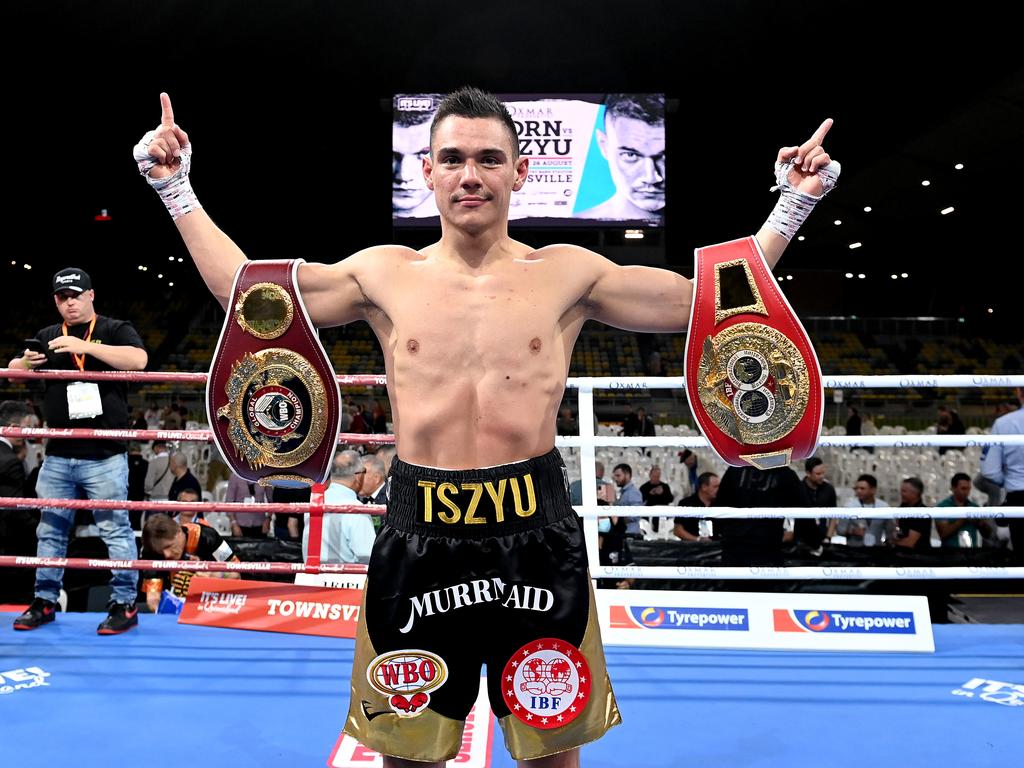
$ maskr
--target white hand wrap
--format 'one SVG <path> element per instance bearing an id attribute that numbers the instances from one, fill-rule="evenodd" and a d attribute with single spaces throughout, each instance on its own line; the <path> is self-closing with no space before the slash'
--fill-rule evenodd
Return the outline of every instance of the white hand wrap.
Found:
<path id="1" fill-rule="evenodd" d="M 156 131 L 148 131 L 134 148 L 133 155 L 140 172 L 151 186 L 156 190 L 168 211 L 175 220 L 188 213 L 202 208 L 193 190 L 188 177 L 191 161 L 191 143 L 182 145 L 180 149 L 180 165 L 174 174 L 164 178 L 154 178 L 149 173 L 158 163 L 147 151 L 154 138 Z"/>
<path id="2" fill-rule="evenodd" d="M 797 190 L 790 183 L 788 179 L 789 170 L 794 164 L 793 160 L 785 162 L 777 162 L 775 166 L 776 179 L 781 192 L 780 198 L 764 225 L 775 231 L 787 240 L 791 240 L 817 203 L 827 195 L 834 187 L 841 171 L 840 162 L 832 161 L 818 170 L 817 174 L 823 185 L 822 195 L 817 197 Z"/>

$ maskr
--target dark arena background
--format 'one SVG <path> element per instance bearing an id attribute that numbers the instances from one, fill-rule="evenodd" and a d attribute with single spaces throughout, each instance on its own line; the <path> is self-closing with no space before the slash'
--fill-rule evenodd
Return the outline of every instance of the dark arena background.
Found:
<path id="1" fill-rule="evenodd" d="M 442 94 L 468 84 L 499 94 L 665 94 L 665 208 L 659 226 L 588 222 L 574 227 L 511 222 L 511 236 L 530 245 L 577 243 L 621 264 L 657 266 L 693 277 L 693 248 L 754 234 L 776 204 L 773 168 L 778 148 L 803 142 L 828 116 L 835 120 L 824 147 L 843 166 L 840 180 L 791 243 L 773 273 L 814 344 L 824 376 L 898 376 L 895 386 L 826 386 L 823 438 L 894 436 L 904 444 L 823 445 L 819 450 L 838 508 L 857 505 L 859 477 L 877 479 L 877 498 L 897 508 L 906 477 L 921 478 L 925 507 L 945 501 L 959 472 L 970 480 L 970 501 L 996 508 L 1007 495 L 980 472 L 993 421 L 1020 408 L 1024 368 L 1021 174 L 1024 170 L 1024 62 L 1013 4 L 695 0 L 569 3 L 546 0 L 496 2 L 106 1 L 3 4 L 3 207 L 5 211 L 3 365 L 22 354 L 25 339 L 60 320 L 51 297 L 54 272 L 76 266 L 92 275 L 97 313 L 132 321 L 148 351 L 147 371 L 207 372 L 224 318 L 159 199 L 141 178 L 130 153 L 143 133 L 159 125 L 161 91 L 171 94 L 176 121 L 192 138 L 192 183 L 206 211 L 251 259 L 340 260 L 371 245 L 392 242 L 420 248 L 437 240 L 437 226 L 396 226 L 388 203 L 395 183 L 391 104 L 396 94 Z M 1024 742 L 1024 553 L 1012 547 L 1002 511 L 948 536 L 932 524 L 933 550 L 924 554 L 886 545 L 858 546 L 822 517 L 819 537 L 801 538 L 801 518 L 786 521 L 780 571 L 739 580 L 725 572 L 714 520 L 701 521 L 698 541 L 677 538 L 673 512 L 647 518 L 624 550 L 640 573 L 602 571 L 598 594 L 632 590 L 669 595 L 633 608 L 639 635 L 653 628 L 650 617 L 679 603 L 678 592 L 763 596 L 848 597 L 924 596 L 935 650 L 729 647 L 712 639 L 658 648 L 606 638 L 609 671 L 625 724 L 582 750 L 583 766 L 785 766 L 812 758 L 828 766 L 1006 765 L 1019 761 Z M 107 570 L 67 569 L 56 625 L 16 634 L 9 625 L 33 599 L 33 568 L 0 567 L 0 765 L 27 768 L 142 760 L 153 766 L 247 764 L 263 766 L 381 765 L 379 757 L 338 741 L 349 697 L 352 639 L 189 626 L 149 612 L 140 592 L 140 627 L 122 637 L 97 637 L 93 631 L 111 596 Z M 557 434 L 574 437 L 592 412 L 596 436 L 698 437 L 684 387 L 636 385 L 565 393 Z M 632 333 L 589 322 L 575 347 L 569 377 L 682 377 L 685 335 Z M 657 468 L 676 502 L 699 491 L 697 475 L 726 467 L 707 447 L 602 444 L 561 444 L 571 482 L 594 470 L 589 461 L 630 465 L 638 489 Z M 133 427 L 207 430 L 202 385 L 144 380 L 127 384 Z M 361 322 L 320 332 L 337 374 L 384 374 L 384 358 L 369 326 Z M 295 529 L 241 537 L 226 513 L 207 514 L 243 562 L 303 563 Z M 386 388 L 345 385 L 341 390 L 348 431 L 392 432 Z M 224 501 L 230 472 L 210 443 L 178 443 L 208 502 Z M 0 556 L 35 556 L 35 512 L 17 503 L 0 527 Z M 67 557 L 103 559 L 109 555 L 87 511 L 80 511 Z M 0 377 L 0 400 L 27 401 L 42 417 L 43 381 Z M 493 723 L 488 741 L 459 764 L 513 766 Z M 932 376 L 984 377 L 985 386 L 939 387 Z M 38 467 L 43 443 L 33 439 L 21 459 L 29 478 Z M 804 631 L 819 631 L 820 621 L 795 608 Z M 943 434 L 967 436 L 953 448 L 928 442 Z M 33 487 L 4 485 L 3 496 L 31 497 Z M 144 460 L 155 459 L 149 439 L 132 446 Z M 599 550 L 590 514 L 591 564 Z"/>

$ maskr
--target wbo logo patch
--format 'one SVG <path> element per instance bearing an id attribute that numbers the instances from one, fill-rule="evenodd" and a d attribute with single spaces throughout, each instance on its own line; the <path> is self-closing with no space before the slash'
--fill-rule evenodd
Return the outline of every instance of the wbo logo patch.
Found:
<path id="1" fill-rule="evenodd" d="M 388 697 L 389 706 L 399 717 L 411 717 L 421 714 L 430 702 L 430 691 L 439 688 L 446 681 L 448 674 L 447 666 L 441 657 L 426 651 L 414 649 L 405 649 L 380 655 L 373 660 L 367 670 L 367 679 L 374 689 Z"/>
<path id="2" fill-rule="evenodd" d="M 551 638 L 544 638 L 525 645 L 510 658 L 503 671 L 502 682 L 503 699 L 513 715 L 526 724 L 541 729 L 554 729 L 570 723 L 581 714 L 589 700 L 591 689 L 591 675 L 586 658 L 575 646 L 562 640 Z"/>

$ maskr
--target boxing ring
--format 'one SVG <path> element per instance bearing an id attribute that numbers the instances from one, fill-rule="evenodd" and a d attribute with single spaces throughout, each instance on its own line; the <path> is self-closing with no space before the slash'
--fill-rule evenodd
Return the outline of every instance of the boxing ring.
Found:
<path id="1" fill-rule="evenodd" d="M 937 625 L 935 655 L 727 651 L 607 647 L 608 668 L 625 723 L 582 750 L 582 764 L 591 768 L 707 766 L 790 766 L 812 761 L 835 768 L 891 767 L 926 765 L 985 767 L 1016 764 L 1024 746 L 1024 706 L 1009 706 L 1013 694 L 962 688 L 972 680 L 1024 681 L 1024 633 L 1020 626 Z M 325 766 L 346 713 L 354 640 L 178 625 L 172 616 L 141 615 L 139 629 L 112 638 L 95 635 L 95 614 L 65 614 L 39 632 L 0 632 L 0 671 L 35 667 L 48 675 L 40 686 L 0 694 L 4 765 L 30 768 L 107 765 L 127 758 L 154 768 L 210 768 L 237 765 L 289 768 Z M 491 746 L 493 768 L 514 766 L 498 736 Z M 380 765 L 368 759 L 354 765 Z"/>
<path id="2" fill-rule="evenodd" d="M 1018 762 L 1024 743 L 1024 631 L 1023 625 L 935 625 L 935 653 L 753 651 L 697 648 L 606 647 L 608 667 L 625 724 L 581 751 L 585 766 L 786 766 L 811 760 L 831 767 L 920 765 L 995 766 Z M 141 615 L 139 630 L 108 638 L 94 634 L 95 616 L 67 613 L 37 632 L 0 631 L 0 721 L 3 725 L 5 764 L 22 766 L 97 765 L 125 758 L 157 766 L 222 766 L 226 759 L 264 766 L 380 765 L 369 755 L 342 758 L 335 749 L 347 707 L 353 640 L 179 625 L 171 616 Z M 717 579 L 908 579 L 889 568 L 770 568 L 597 566 L 596 517 L 611 514 L 651 517 L 659 508 L 597 507 L 594 483 L 583 483 L 583 514 L 594 578 Z M 681 378 L 569 380 L 579 391 L 580 437 L 559 438 L 557 445 L 579 447 L 582 477 L 594 477 L 595 445 L 704 447 L 702 437 L 613 438 L 594 435 L 593 391 L 602 388 L 676 388 Z M 329 573 L 359 571 L 361 566 L 294 564 L 165 563 L 62 559 L 63 567 Z M 823 436 L 821 446 L 1024 444 L 1024 436 Z M 717 508 L 698 512 L 701 517 L 854 517 L 844 508 L 760 510 Z M 913 574 L 913 579 L 1024 579 L 1024 568 L 951 568 Z M 84 508 L 185 509 L 184 503 L 8 499 L 10 506 L 68 505 Z M 1024 376 L 927 376 L 933 387 L 1024 386 Z M 209 431 L 86 430 L 111 439 L 210 440 Z M 902 387 L 918 377 L 825 377 L 825 387 Z M 75 430 L 3 428 L 0 435 L 18 437 L 72 437 Z M 514 766 L 498 736 L 486 744 L 490 766 Z M 55 563 L 14 556 L 0 558 L 0 566 L 36 567 Z M 372 511 L 367 507 L 321 507 L 310 515 Z M 383 377 L 338 377 L 345 384 L 383 384 Z M 342 442 L 389 442 L 394 438 L 341 435 Z M 908 516 L 908 510 L 874 509 L 871 516 Z M 229 511 L 246 505 L 196 504 L 196 508 Z M 1024 517 L 1024 507 L 1000 507 L 1004 517 Z M 205 381 L 204 374 L 176 374 L 174 380 Z M 49 373 L 9 371 L 25 378 L 44 378 Z M 123 374 L 133 380 L 167 375 Z M 104 377 L 75 371 L 74 378 Z M 474 729 L 487 731 L 482 717 Z"/>

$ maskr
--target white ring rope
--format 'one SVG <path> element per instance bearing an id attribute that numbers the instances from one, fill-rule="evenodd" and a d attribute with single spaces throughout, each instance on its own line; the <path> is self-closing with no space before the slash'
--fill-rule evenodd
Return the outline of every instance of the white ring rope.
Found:
<path id="1" fill-rule="evenodd" d="M 892 507 L 870 508 L 851 507 L 751 508 L 716 507 L 644 506 L 599 506 L 588 508 L 584 505 L 574 507 L 580 516 L 586 519 L 612 516 L 621 517 L 679 517 L 701 519 L 815 519 L 819 518 L 840 519 L 961 519 L 999 519 L 1024 517 L 1024 506 L 976 507 Z"/>
<path id="2" fill-rule="evenodd" d="M 734 580 L 912 580 L 1024 578 L 1024 567 L 924 566 L 902 567 L 817 566 L 781 567 L 667 566 L 598 566 L 596 518 L 612 515 L 627 517 L 689 517 L 709 519 L 820 518 L 850 519 L 945 518 L 991 519 L 1024 517 L 1024 507 L 890 508 L 699 508 L 671 506 L 647 507 L 597 506 L 595 483 L 583 483 L 583 505 L 574 508 L 583 517 L 592 577 L 617 579 Z M 555 444 L 561 447 L 580 447 L 581 475 L 595 477 L 595 446 L 703 448 L 710 444 L 700 436 L 624 437 L 595 435 L 594 426 L 593 390 L 635 391 L 684 388 L 684 377 L 571 377 L 566 386 L 579 389 L 579 411 L 580 435 L 558 437 Z M 980 388 L 1024 387 L 1024 375 L 878 375 L 870 376 L 823 376 L 825 389 Z M 1024 445 L 1024 435 L 917 435 L 823 436 L 817 444 L 822 447 L 982 447 L 996 445 Z M 189 440 L 209 439 L 207 430 L 188 432 Z M 244 563 L 237 570 L 263 570 L 268 564 Z M 10 378 L 32 378 L 34 372 L 16 372 L 26 374 Z M 372 382 L 382 386 L 387 384 L 383 376 Z M 167 431 L 180 440 L 182 431 Z"/>
<path id="3" fill-rule="evenodd" d="M 989 579 L 1024 578 L 1024 567 L 874 567 L 838 566 L 805 567 L 599 566 L 596 518 L 612 515 L 627 517 L 695 517 L 707 519 L 746 518 L 827 518 L 850 519 L 931 517 L 980 519 L 1024 517 L 1024 507 L 938 508 L 725 508 L 645 507 L 597 506 L 595 483 L 582 483 L 583 505 L 574 508 L 583 518 L 592 578 L 630 579 L 721 580 L 816 580 Z M 568 380 L 568 386 L 578 388 L 580 436 L 562 436 L 555 439 L 558 447 L 580 447 L 581 477 L 596 477 L 596 446 L 643 447 L 708 447 L 708 441 L 700 436 L 623 437 L 596 435 L 593 404 L 594 389 L 641 391 L 652 389 L 674 389 L 684 387 L 683 377 L 576 377 Z M 1006 376 L 977 375 L 883 376 L 823 376 L 825 388 L 865 388 L 952 387 L 963 388 L 1024 386 L 1024 375 Z M 873 446 L 895 448 L 1024 445 L 1024 435 L 915 435 L 821 436 L 819 447 Z M 657 515 L 659 508 L 672 514 Z"/>
<path id="4" fill-rule="evenodd" d="M 999 388 L 1024 387 L 1024 375 L 877 375 L 861 376 L 832 375 L 821 377 L 825 389 L 870 389 L 937 388 Z M 570 388 L 585 389 L 634 390 L 661 389 L 684 389 L 684 377 L 569 377 L 567 384 Z"/>
<path id="5" fill-rule="evenodd" d="M 699 580 L 910 580 L 996 579 L 1024 578 L 1024 567 L 925 566 L 887 567 L 838 565 L 832 566 L 807 566 L 785 567 L 754 566 L 742 567 L 709 566 L 591 566 L 592 578 L 629 579 Z"/>
<path id="6" fill-rule="evenodd" d="M 961 435 L 906 434 L 898 435 L 822 436 L 818 442 L 818 447 L 843 447 L 850 448 L 863 446 L 902 448 L 937 447 L 983 447 L 995 445 L 1024 445 L 1024 435 Z M 603 435 L 590 436 L 559 436 L 556 440 L 556 447 L 579 447 L 587 445 L 599 445 L 613 447 L 671 447 L 706 448 L 710 445 L 704 437 L 695 436 L 626 437 Z"/>

